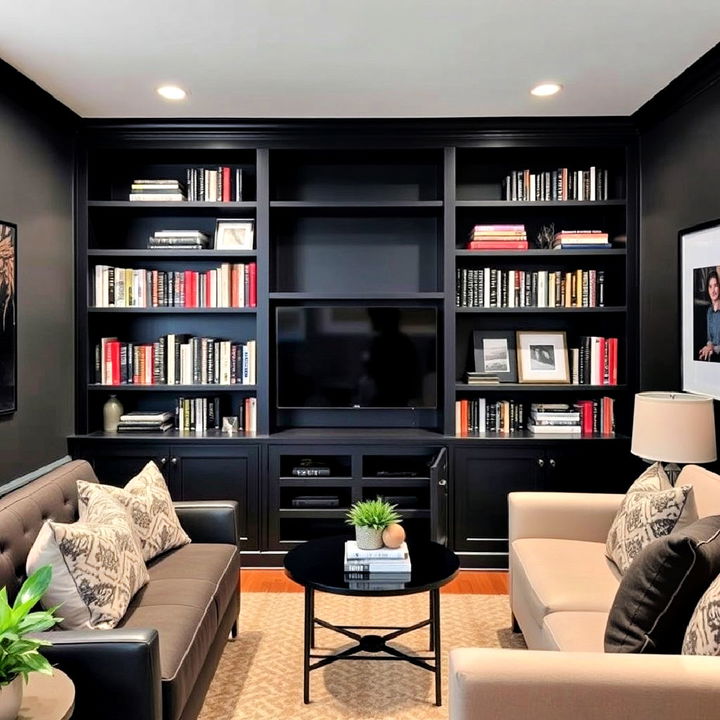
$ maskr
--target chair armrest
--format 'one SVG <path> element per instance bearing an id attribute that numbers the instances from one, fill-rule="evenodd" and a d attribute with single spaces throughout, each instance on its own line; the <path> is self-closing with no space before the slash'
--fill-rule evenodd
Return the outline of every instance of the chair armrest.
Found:
<path id="1" fill-rule="evenodd" d="M 720 692 L 717 681 L 720 660 L 715 657 L 633 654 L 617 654 L 470 648 L 461 648 L 450 652 L 449 703 L 451 720 L 549 720 L 603 720 L 614 717 L 624 717 L 636 720 L 653 720 L 676 717 L 685 720 L 702 720 L 716 716 Z"/>
<path id="2" fill-rule="evenodd" d="M 240 541 L 239 518 L 239 504 L 235 501 L 229 500 L 227 501 L 185 501 L 175 502 L 174 506 L 182 526 L 193 542 L 202 543 L 224 543 L 239 546 Z"/>
<path id="3" fill-rule="evenodd" d="M 566 492 L 513 492 L 508 495 L 509 539 L 510 543 L 519 538 L 547 538 L 605 542 L 613 520 L 624 497 L 622 494 L 583 493 Z"/>
<path id="4" fill-rule="evenodd" d="M 119 629 L 110 630 L 62 630 L 34 634 L 37 638 L 50 641 L 53 645 L 41 647 L 41 651 L 51 664 L 66 672 L 75 685 L 75 703 L 74 720 L 128 720 L 162 720 L 161 675 L 158 632 L 154 629 Z"/>

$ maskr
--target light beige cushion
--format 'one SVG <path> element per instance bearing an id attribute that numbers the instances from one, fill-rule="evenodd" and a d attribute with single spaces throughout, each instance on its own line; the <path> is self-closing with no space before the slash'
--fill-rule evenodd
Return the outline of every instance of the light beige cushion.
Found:
<path id="1" fill-rule="evenodd" d="M 524 598 L 537 625 L 541 627 L 544 617 L 551 613 L 562 611 L 586 611 L 609 612 L 619 584 L 620 577 L 614 565 L 605 558 L 602 543 L 572 540 L 526 538 L 514 541 L 512 545 L 513 561 L 511 580 L 513 601 L 517 598 Z"/>
<path id="2" fill-rule="evenodd" d="M 572 612 L 557 612 L 546 616 L 543 623 L 544 649 L 560 651 L 581 652 L 604 652 L 604 637 L 608 614 L 604 612 L 574 611 Z"/>
<path id="3" fill-rule="evenodd" d="M 678 476 L 677 485 L 689 484 L 693 486 L 693 492 L 697 508 L 698 518 L 714 515 L 720 515 L 720 475 L 696 465 L 685 465 Z"/>
<path id="4" fill-rule="evenodd" d="M 124 615 L 134 594 L 148 581 L 149 576 L 125 509 L 108 495 L 99 494 L 88 501 L 84 521 L 68 524 L 46 521 L 29 552 L 26 565 L 28 575 L 44 565 L 52 565 L 52 581 L 41 602 L 45 608 L 61 605 L 58 613 L 63 619 L 60 626 L 66 629 L 109 629 L 115 627 Z"/>
<path id="5" fill-rule="evenodd" d="M 685 655 L 701 655 L 716 656 L 720 655 L 720 575 L 710 585 L 697 604 L 685 633 L 681 652 Z"/>
<path id="6" fill-rule="evenodd" d="M 691 485 L 684 485 L 666 490 L 654 491 L 645 491 L 639 490 L 628 492 L 621 505 L 610 529 L 606 544 L 606 554 L 617 566 L 620 572 L 624 573 L 641 550 L 654 540 L 688 525 L 698 519 Z"/>
<path id="7" fill-rule="evenodd" d="M 133 528 L 142 548 L 143 557 L 146 562 L 160 554 L 177 547 L 190 543 L 190 539 L 181 526 L 164 478 L 155 463 L 151 461 L 133 478 L 123 488 L 78 481 L 79 511 L 80 519 L 83 519 L 87 504 L 93 496 L 106 494 L 118 501 L 126 508 L 131 519 Z"/>

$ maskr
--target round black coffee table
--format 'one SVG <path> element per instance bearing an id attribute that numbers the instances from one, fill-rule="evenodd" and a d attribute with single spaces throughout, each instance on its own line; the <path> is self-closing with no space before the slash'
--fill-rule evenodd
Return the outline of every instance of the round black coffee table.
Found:
<path id="1" fill-rule="evenodd" d="M 441 705 L 440 613 L 440 599 L 439 588 L 454 578 L 459 570 L 459 560 L 454 553 L 438 543 L 407 541 L 413 571 L 407 581 L 384 581 L 375 574 L 372 580 L 364 580 L 361 575 L 344 573 L 343 565 L 345 536 L 309 540 L 288 552 L 284 561 L 286 575 L 305 588 L 304 640 L 304 703 L 310 703 L 309 682 L 310 672 L 339 660 L 392 660 L 405 661 L 435 673 L 436 705 Z M 315 590 L 336 594 L 354 596 L 394 596 L 429 592 L 429 618 L 409 627 L 367 626 L 336 626 L 314 616 L 314 594 Z M 428 657 L 407 654 L 388 644 L 392 639 L 426 626 L 430 628 L 429 650 L 434 654 Z M 355 646 L 331 655 L 313 654 L 315 626 L 327 628 L 355 641 Z M 354 630 L 392 630 L 384 635 L 361 635 Z M 357 656 L 361 652 L 368 652 L 372 655 Z"/>

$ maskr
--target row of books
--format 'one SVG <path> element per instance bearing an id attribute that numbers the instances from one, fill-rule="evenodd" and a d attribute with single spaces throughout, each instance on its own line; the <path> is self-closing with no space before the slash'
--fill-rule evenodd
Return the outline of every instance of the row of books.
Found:
<path id="1" fill-rule="evenodd" d="M 172 202 L 183 201 L 187 200 L 185 185 L 176 179 L 136 179 L 132 181 L 129 197 L 129 201 Z"/>
<path id="2" fill-rule="evenodd" d="M 189 201 L 210 202 L 238 202 L 243 200 L 243 171 L 241 167 L 220 166 L 211 168 L 197 167 L 187 168 L 186 175 Z"/>
<path id="3" fill-rule="evenodd" d="M 554 235 L 552 245 L 553 249 L 606 249 L 611 247 L 608 233 L 600 230 L 562 230 Z"/>
<path id="4" fill-rule="evenodd" d="M 207 249 L 210 245 L 211 238 L 208 234 L 198 230 L 158 230 L 148 237 L 148 249 Z"/>
<path id="5" fill-rule="evenodd" d="M 253 263 L 224 263 L 216 268 L 205 271 L 188 270 L 180 271 L 166 271 L 154 269 L 136 269 L 99 265 L 95 266 L 92 303 L 95 307 L 139 307 L 232 308 L 257 307 L 257 264 Z"/>
<path id="6" fill-rule="evenodd" d="M 480 224 L 473 227 L 470 233 L 466 249 L 473 250 L 528 250 L 527 234 L 523 224 Z"/>
<path id="7" fill-rule="evenodd" d="M 252 385 L 256 384 L 256 340 L 250 340 L 245 343 L 233 342 L 229 340 L 192 336 L 188 334 L 169 334 L 152 343 L 135 343 L 121 342 L 115 337 L 104 337 L 95 348 L 95 382 L 105 385 L 118 385 L 129 384 L 152 385 L 233 384 Z"/>
<path id="8" fill-rule="evenodd" d="M 601 270 L 581 270 L 567 271 L 506 269 L 486 267 L 477 269 L 456 268 L 456 307 L 510 308 L 531 307 L 603 307 L 605 303 L 605 272 Z"/>
<path id="9" fill-rule="evenodd" d="M 522 402 L 515 400 L 501 400 L 493 401 L 481 397 L 477 398 L 456 400 L 455 407 L 456 433 L 461 436 L 494 432 L 510 434 L 526 429 L 534 434 L 612 434 L 615 428 L 614 411 L 614 399 L 609 397 L 581 400 L 572 405 L 563 403 L 549 404 L 531 404 L 530 411 L 525 425 L 525 409 Z"/>
<path id="10" fill-rule="evenodd" d="M 602 201 L 608 199 L 608 170 L 592 166 L 587 169 L 571 169 L 564 167 L 545 171 L 533 172 L 529 169 L 513 170 L 503 181 L 504 199 L 510 201 Z"/>
<path id="11" fill-rule="evenodd" d="M 608 385 L 614 386 L 618 384 L 618 338 L 609 338 L 594 336 L 580 336 L 578 348 L 570 348 L 569 356 L 571 384 Z"/>
<path id="12" fill-rule="evenodd" d="M 209 429 L 220 429 L 222 425 L 221 402 L 220 397 L 178 397 L 176 401 L 175 415 L 177 429 L 181 431 L 205 431 Z M 257 401 L 255 397 L 246 397 L 240 402 L 237 410 L 238 428 L 241 432 L 254 433 L 257 429 Z"/>
<path id="13" fill-rule="evenodd" d="M 174 414 L 169 411 L 161 411 L 157 412 L 145 411 L 135 411 L 121 415 L 117 430 L 119 433 L 147 432 L 164 432 L 172 428 L 174 424 Z"/>

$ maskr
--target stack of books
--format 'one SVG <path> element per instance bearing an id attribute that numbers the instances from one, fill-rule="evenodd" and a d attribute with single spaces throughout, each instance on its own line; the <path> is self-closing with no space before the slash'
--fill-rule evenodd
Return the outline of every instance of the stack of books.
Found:
<path id="1" fill-rule="evenodd" d="M 129 198 L 130 201 L 168 202 L 177 201 L 183 201 L 187 200 L 184 186 L 180 181 L 173 179 L 137 179 L 132 182 Z"/>
<path id="2" fill-rule="evenodd" d="M 154 412 L 136 411 L 123 414 L 117 428 L 117 432 L 164 432 L 173 427 L 174 421 L 174 413 L 167 411 Z"/>
<path id="3" fill-rule="evenodd" d="M 562 230 L 554 235 L 553 245 L 553 249 L 599 249 L 610 248 L 609 238 L 608 233 L 598 230 Z"/>
<path id="4" fill-rule="evenodd" d="M 375 550 L 364 550 L 359 548 L 355 540 L 349 540 L 345 542 L 344 559 L 344 568 L 346 580 L 352 589 L 375 590 L 402 589 L 411 578 L 411 563 L 407 546 L 405 542 L 398 548 L 389 548 L 385 547 Z"/>
<path id="5" fill-rule="evenodd" d="M 471 250 L 527 250 L 528 246 L 526 230 L 523 224 L 489 224 L 487 225 L 475 225 L 471 231 L 466 249 Z"/>
<path id="6" fill-rule="evenodd" d="M 535 434 L 581 434 L 581 414 L 577 407 L 564 403 L 531 403 L 530 418 L 526 429 Z"/>
<path id="7" fill-rule="evenodd" d="M 210 244 L 210 236 L 199 230 L 158 230 L 148 238 L 148 249 L 207 249 Z"/>
<path id="8" fill-rule="evenodd" d="M 500 382 L 499 376 L 483 372 L 468 371 L 466 374 L 466 381 L 468 385 L 473 385 L 496 384 Z"/>

